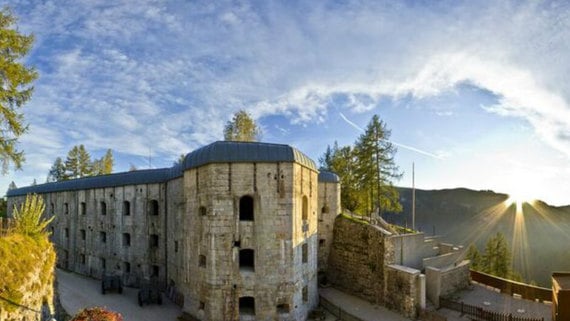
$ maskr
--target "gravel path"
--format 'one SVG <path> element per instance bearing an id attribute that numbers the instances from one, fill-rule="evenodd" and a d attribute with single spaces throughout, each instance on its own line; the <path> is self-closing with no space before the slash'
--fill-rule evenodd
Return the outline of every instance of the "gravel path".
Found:
<path id="1" fill-rule="evenodd" d="M 58 285 L 58 289 L 61 301 L 64 308 L 70 315 L 74 315 L 84 308 L 97 306 L 104 307 L 110 310 L 121 313 L 125 321 L 176 321 L 181 312 L 180 308 L 169 300 L 163 294 L 163 304 L 159 306 L 155 304 L 139 307 L 137 301 L 138 289 L 128 288 L 123 288 L 123 294 L 113 293 L 102 295 L 100 291 L 101 287 L 100 281 L 73 273 L 60 270 L 57 270 Z"/>

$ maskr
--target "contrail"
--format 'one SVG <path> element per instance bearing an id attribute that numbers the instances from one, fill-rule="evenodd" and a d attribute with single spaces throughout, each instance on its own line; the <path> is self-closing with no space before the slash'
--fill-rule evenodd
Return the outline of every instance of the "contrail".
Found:
<path id="1" fill-rule="evenodd" d="M 440 156 L 420 149 L 410 146 L 402 144 L 392 141 L 385 140 L 399 147 L 425 155 L 431 157 L 442 160 L 443 158 Z M 339 112 L 340 115 L 343 120 L 356 129 L 364 133 L 364 129 L 356 124 L 350 120 L 341 112 Z"/>

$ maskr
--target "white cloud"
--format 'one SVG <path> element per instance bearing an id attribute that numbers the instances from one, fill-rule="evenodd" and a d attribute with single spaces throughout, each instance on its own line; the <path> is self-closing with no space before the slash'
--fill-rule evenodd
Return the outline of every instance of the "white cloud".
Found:
<path id="1" fill-rule="evenodd" d="M 319 2 L 296 3 L 282 2 L 253 3 L 164 1 L 141 1 L 112 4 L 104 1 L 61 1 L 54 2 L 14 2 L 21 29 L 36 34 L 37 42 L 30 61 L 37 64 L 41 77 L 37 83 L 34 99 L 25 109 L 31 126 L 41 126 L 43 136 L 58 139 L 58 151 L 82 142 L 90 149 L 112 148 L 121 153 L 144 156 L 150 146 L 166 158 L 178 154 L 171 149 L 189 150 L 222 137 L 223 125 L 237 109 L 246 108 L 256 117 L 279 114 L 287 116 L 294 123 L 311 123 L 324 121 L 336 94 L 347 98 L 341 109 L 362 113 L 374 109 L 382 97 L 434 97 L 466 82 L 493 92 L 498 98 L 498 104 L 486 107 L 487 111 L 527 119 L 540 137 L 553 146 L 570 155 L 569 77 L 570 63 L 564 58 L 570 55 L 569 12 L 564 3 L 520 3 L 516 1 L 499 1 L 488 3 L 474 1 L 428 4 L 350 1 L 341 3 Z M 44 142 L 28 138 L 21 143 L 31 157 L 54 159 L 55 153 L 35 152 Z"/>

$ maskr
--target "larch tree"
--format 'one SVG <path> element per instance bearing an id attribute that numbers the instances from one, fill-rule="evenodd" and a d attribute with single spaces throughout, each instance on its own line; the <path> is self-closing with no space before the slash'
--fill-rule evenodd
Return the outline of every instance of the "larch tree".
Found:
<path id="1" fill-rule="evenodd" d="M 261 132 L 254 119 L 245 110 L 241 110 L 233 115 L 232 120 L 228 121 L 224 129 L 224 139 L 227 141 L 238 141 L 251 142 L 256 141 L 261 137 Z"/>
<path id="2" fill-rule="evenodd" d="M 471 244 L 468 249 L 467 251 L 466 258 L 470 260 L 471 262 L 470 268 L 473 270 L 480 271 L 482 267 L 482 257 L 477 247 L 473 244 Z"/>
<path id="3" fill-rule="evenodd" d="M 65 162 L 66 176 L 70 178 L 79 178 L 88 176 L 92 176 L 93 172 L 91 159 L 89 154 L 85 149 L 84 145 L 78 145 L 80 146 L 75 146 L 69 151 Z"/>
<path id="4" fill-rule="evenodd" d="M 13 163 L 16 169 L 20 169 L 24 159 L 24 154 L 17 146 L 18 139 L 27 129 L 23 115 L 20 110 L 31 97 L 33 90 L 32 82 L 39 76 L 33 67 L 26 66 L 22 61 L 31 48 L 34 40 L 33 35 L 24 35 L 18 32 L 16 25 L 17 19 L 9 9 L 6 7 L 0 10 L 0 159 L 3 174 L 7 173 L 10 164 Z"/>
<path id="5" fill-rule="evenodd" d="M 392 182 L 401 178 L 402 174 L 399 172 L 399 168 L 395 165 L 394 156 L 396 152 L 396 148 L 389 140 L 391 133 L 384 122 L 379 119 L 378 115 L 374 115 L 366 128 L 364 133 L 357 139 L 354 149 L 354 154 L 356 162 L 355 176 L 358 183 L 357 187 L 360 191 L 361 203 L 360 210 L 366 213 L 371 213 L 377 209 L 379 215 L 384 211 L 399 212 L 403 209 L 399 201 L 399 194 Z"/>

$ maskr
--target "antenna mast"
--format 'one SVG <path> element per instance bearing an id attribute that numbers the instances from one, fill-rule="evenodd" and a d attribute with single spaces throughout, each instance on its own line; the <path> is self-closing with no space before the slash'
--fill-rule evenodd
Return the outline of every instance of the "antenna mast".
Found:
<path id="1" fill-rule="evenodd" d="M 415 165 L 413 161 L 412 166 L 412 228 L 415 232 Z"/>

